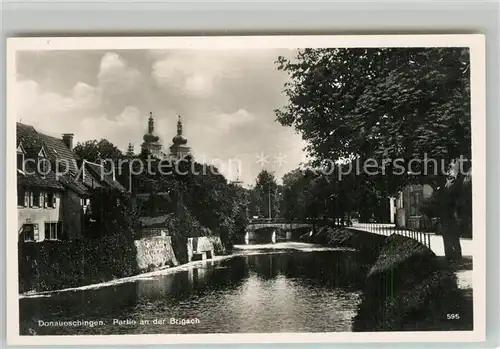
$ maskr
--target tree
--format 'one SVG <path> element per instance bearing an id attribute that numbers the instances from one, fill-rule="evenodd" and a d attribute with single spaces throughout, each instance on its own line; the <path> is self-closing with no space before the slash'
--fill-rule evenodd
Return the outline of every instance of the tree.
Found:
<path id="1" fill-rule="evenodd" d="M 414 48 L 378 49 L 306 49 L 299 52 L 296 63 L 282 57 L 278 58 L 278 69 L 288 72 L 292 80 L 284 86 L 289 103 L 283 110 L 276 110 L 278 121 L 284 125 L 295 127 L 309 143 L 308 150 L 317 160 L 330 159 L 334 160 L 348 158 L 352 156 L 373 157 L 387 156 L 393 159 L 400 158 L 409 159 L 426 153 L 436 159 L 446 159 L 448 163 L 462 155 L 470 159 L 470 111 L 469 54 L 466 48 Z"/>
<path id="2" fill-rule="evenodd" d="M 123 158 L 123 154 L 121 150 L 117 148 L 114 144 L 110 142 L 105 139 L 101 139 L 100 141 L 95 140 L 91 140 L 81 143 L 79 142 L 74 148 L 74 152 L 82 159 L 92 162 L 98 163 L 103 160 L 109 159 L 114 161 Z"/>
<path id="3" fill-rule="evenodd" d="M 262 170 L 257 176 L 256 180 L 256 184 L 253 189 L 256 201 L 257 201 L 257 207 L 262 209 L 261 213 L 264 217 L 269 218 L 277 218 L 279 215 L 279 210 L 281 198 L 281 191 L 278 185 L 274 174 L 266 170 Z"/>
<path id="4" fill-rule="evenodd" d="M 280 210 L 282 217 L 286 219 L 287 221 L 300 220 L 307 218 L 306 205 L 306 197 L 309 184 L 303 170 L 301 169 L 295 169 L 283 176 L 283 193 Z"/>
<path id="5" fill-rule="evenodd" d="M 90 202 L 88 210 L 85 216 L 86 226 L 86 237 L 122 237 L 128 239 L 134 239 L 136 230 L 139 226 L 138 214 L 134 206 L 131 198 L 128 194 L 113 188 L 103 188 L 102 187 L 92 189 L 90 195 Z"/>
<path id="6" fill-rule="evenodd" d="M 304 49 L 299 51 L 295 60 L 278 57 L 278 70 L 286 71 L 291 81 L 285 84 L 285 93 L 288 98 L 288 104 L 280 110 L 276 110 L 277 119 L 282 125 L 294 127 L 308 144 L 306 149 L 318 165 L 326 161 L 338 162 L 353 159 L 364 164 L 367 159 L 375 160 L 379 169 L 379 175 L 356 177 L 357 189 L 373 187 L 375 196 L 394 194 L 409 182 L 430 183 L 435 187 L 444 187 L 450 166 L 458 158 L 471 159 L 469 51 L 463 48 L 357 48 L 353 49 Z M 449 228 L 443 235 L 446 245 L 459 245 L 458 234 Z M 396 173 L 395 159 L 404 171 Z M 442 218 L 449 217 L 449 212 L 440 212 Z M 433 161 L 424 162 L 426 157 Z"/>

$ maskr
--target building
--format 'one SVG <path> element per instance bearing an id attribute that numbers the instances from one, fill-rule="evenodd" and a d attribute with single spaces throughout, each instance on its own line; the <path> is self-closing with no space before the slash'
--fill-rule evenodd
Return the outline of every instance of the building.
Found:
<path id="1" fill-rule="evenodd" d="M 397 226 L 410 228 L 413 229 L 427 229 L 431 227 L 431 222 L 430 218 L 425 216 L 421 211 L 421 206 L 424 201 L 432 196 L 433 190 L 430 185 L 425 184 L 423 185 L 408 185 L 404 187 L 402 191 L 400 191 L 398 196 L 395 201 L 395 209 L 396 217 L 395 222 Z"/>
<path id="2" fill-rule="evenodd" d="M 80 160 L 73 151 L 73 134 L 63 134 L 62 140 L 36 131 L 33 126 L 17 123 L 16 128 L 18 229 L 19 242 L 39 242 L 47 240 L 59 240 L 81 238 L 84 234 L 84 215 L 85 209 L 89 202 L 89 189 L 103 187 L 125 190 L 115 179 L 113 175 L 107 175 L 101 165 Z"/>
<path id="3" fill-rule="evenodd" d="M 141 150 L 146 151 L 154 157 L 160 159 L 165 159 L 168 155 L 163 151 L 163 147 L 158 136 L 154 132 L 154 122 L 152 112 L 150 112 L 148 123 L 148 131 L 143 137 L 143 141 L 144 141 L 141 145 Z"/>
<path id="4" fill-rule="evenodd" d="M 177 134 L 173 137 L 172 142 L 173 143 L 170 147 L 170 156 L 174 159 L 182 159 L 188 155 L 190 155 L 190 148 L 187 144 L 187 139 L 183 135 L 182 123 L 180 115 L 178 116 L 177 127 Z"/>
<path id="5" fill-rule="evenodd" d="M 165 234 L 166 230 L 166 221 L 170 218 L 169 213 L 175 209 L 175 203 L 168 191 L 158 191 L 153 182 L 142 182 L 132 186 L 132 179 L 129 185 L 133 194 L 135 204 L 141 216 L 140 219 L 143 236 L 158 234 Z M 169 148 L 169 154 L 165 153 L 160 138 L 154 133 L 154 120 L 151 112 L 148 122 L 148 131 L 143 137 L 144 141 L 141 146 L 142 151 L 146 151 L 154 157 L 160 160 L 166 160 L 173 161 L 181 159 L 190 154 L 190 148 L 187 144 L 187 140 L 183 135 L 183 127 L 181 117 L 178 117 L 177 126 L 177 132 L 172 140 L 172 144 Z M 131 156 L 133 153 L 133 148 L 130 144 L 127 154 Z"/>
<path id="6" fill-rule="evenodd" d="M 164 159 L 181 159 L 190 154 L 190 148 L 187 144 L 187 139 L 183 135 L 183 127 L 181 117 L 178 117 L 177 126 L 177 133 L 172 140 L 172 144 L 169 149 L 171 153 L 167 154 L 163 149 L 163 146 L 159 138 L 154 131 L 154 122 L 152 113 L 150 112 L 148 123 L 148 131 L 143 137 L 143 142 L 141 145 L 141 150 L 146 151 L 154 157 L 161 160 Z M 129 145 L 129 151 L 131 146 Z"/>

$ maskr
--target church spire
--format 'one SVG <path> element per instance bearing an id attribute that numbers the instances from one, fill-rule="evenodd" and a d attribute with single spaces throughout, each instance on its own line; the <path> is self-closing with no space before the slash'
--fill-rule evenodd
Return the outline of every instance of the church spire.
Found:
<path id="1" fill-rule="evenodd" d="M 183 127 L 182 122 L 180 114 L 178 117 L 177 126 L 177 134 L 172 140 L 174 145 L 184 145 L 187 143 L 187 139 L 182 135 L 183 130 L 182 127 Z"/>
<path id="2" fill-rule="evenodd" d="M 173 157 L 179 159 L 183 158 L 190 153 L 190 149 L 187 145 L 187 139 L 182 135 L 183 131 L 183 127 L 181 117 L 182 116 L 178 115 L 177 128 L 177 132 L 176 136 L 174 136 L 172 140 L 173 144 L 170 148 L 170 152 Z"/>
<path id="3" fill-rule="evenodd" d="M 182 136 L 182 125 L 181 116 L 179 115 L 178 114 L 177 130 L 177 134 L 178 136 Z"/>
<path id="4" fill-rule="evenodd" d="M 133 156 L 134 154 L 134 146 L 131 142 L 130 144 L 129 142 L 127 151 L 126 155 L 129 156 Z"/>
<path id="5" fill-rule="evenodd" d="M 152 114 L 152 112 L 150 112 L 149 120 L 148 125 L 148 133 L 151 133 L 151 135 L 154 131 L 154 122 Z"/>
<path id="6" fill-rule="evenodd" d="M 148 131 L 144 136 L 143 138 L 146 143 L 152 143 L 157 142 L 159 141 L 159 137 L 154 134 L 154 122 L 152 112 L 150 112 L 148 123 Z"/>

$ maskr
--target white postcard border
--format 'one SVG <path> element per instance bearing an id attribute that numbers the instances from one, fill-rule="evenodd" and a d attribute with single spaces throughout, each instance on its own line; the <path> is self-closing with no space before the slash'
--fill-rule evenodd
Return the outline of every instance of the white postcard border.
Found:
<path id="1" fill-rule="evenodd" d="M 11 38 L 7 39 L 6 94 L 6 170 L 6 232 L 17 231 L 16 178 L 15 171 L 8 171 L 17 167 L 14 153 L 15 143 L 16 104 L 23 100 L 15 94 L 16 70 L 16 52 L 23 50 L 92 50 L 147 49 L 151 50 L 182 49 L 245 49 L 325 47 L 469 47 L 471 67 L 471 103 L 473 180 L 473 285 L 474 331 L 434 332 L 366 332 L 237 334 L 189 334 L 92 336 L 88 335 L 62 336 L 19 336 L 19 302 L 17 268 L 17 235 L 6 233 L 7 345 L 73 345 L 77 339 L 79 345 L 104 345 L 224 343 L 273 343 L 384 342 L 479 342 L 485 340 L 485 307 L 486 291 L 485 287 L 486 265 L 486 175 L 485 80 L 485 36 L 480 34 L 462 34 L 457 35 L 396 35 L 280 36 L 148 37 L 69 37 Z"/>

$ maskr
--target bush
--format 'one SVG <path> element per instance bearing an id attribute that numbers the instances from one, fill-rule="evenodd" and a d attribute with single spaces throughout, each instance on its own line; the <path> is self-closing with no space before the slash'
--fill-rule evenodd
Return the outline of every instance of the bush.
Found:
<path id="1" fill-rule="evenodd" d="M 107 281 L 114 279 L 135 275 L 139 272 L 136 260 L 137 252 L 133 240 L 118 235 L 99 239 L 85 239 L 55 242 L 51 241 L 29 244 L 19 244 L 19 292 L 23 293 L 31 290 L 44 291 L 75 287 Z"/>

